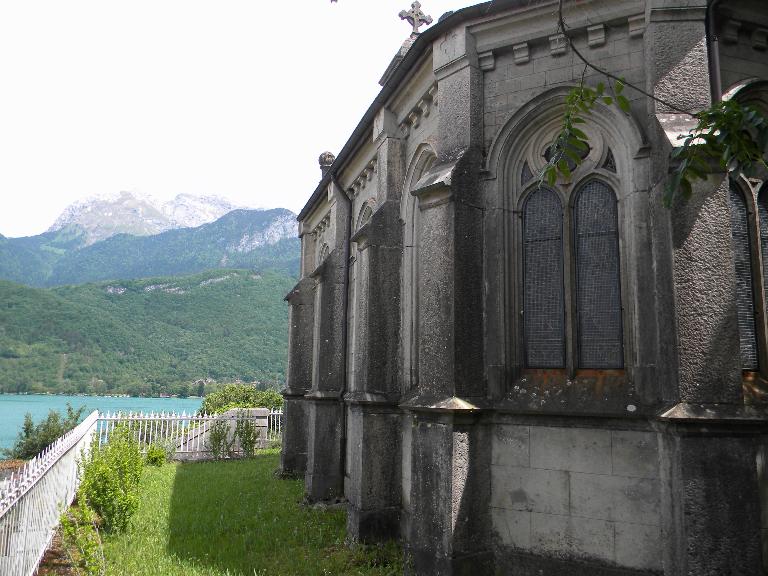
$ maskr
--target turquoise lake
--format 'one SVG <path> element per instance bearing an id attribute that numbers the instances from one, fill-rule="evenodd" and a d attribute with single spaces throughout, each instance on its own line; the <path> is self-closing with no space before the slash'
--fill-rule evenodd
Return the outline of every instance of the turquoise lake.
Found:
<path id="1" fill-rule="evenodd" d="M 65 414 L 68 401 L 76 409 L 81 406 L 86 406 L 83 417 L 95 410 L 103 411 L 144 412 L 196 412 L 202 403 L 202 398 L 143 398 L 84 396 L 26 395 L 0 394 L 0 449 L 11 447 L 22 426 L 25 414 L 30 412 L 36 423 L 46 416 L 50 410 L 57 410 Z"/>

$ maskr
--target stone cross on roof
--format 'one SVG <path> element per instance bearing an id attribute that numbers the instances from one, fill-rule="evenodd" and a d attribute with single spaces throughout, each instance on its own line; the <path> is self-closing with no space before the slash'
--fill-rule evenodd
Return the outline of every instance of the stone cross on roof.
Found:
<path id="1" fill-rule="evenodd" d="M 427 25 L 431 24 L 433 20 L 431 16 L 425 15 L 421 8 L 420 2 L 416 1 L 411 4 L 411 9 L 408 11 L 403 10 L 399 13 L 399 17 L 404 20 L 407 20 L 413 27 L 413 34 L 419 34 L 419 27 L 425 24 Z"/>

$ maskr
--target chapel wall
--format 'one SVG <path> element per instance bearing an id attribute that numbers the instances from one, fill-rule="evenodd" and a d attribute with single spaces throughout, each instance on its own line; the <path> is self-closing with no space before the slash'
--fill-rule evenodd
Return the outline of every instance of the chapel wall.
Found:
<path id="1" fill-rule="evenodd" d="M 499 131 L 516 111 L 537 95 L 555 86 L 579 84 L 585 65 L 571 50 L 553 54 L 553 46 L 548 38 L 542 38 L 494 52 L 495 60 L 493 68 L 484 72 L 484 136 L 486 149 L 489 149 Z M 577 33 L 573 41 L 579 51 L 593 64 L 639 86 L 645 86 L 645 60 L 643 36 L 644 23 L 636 18 L 615 23 L 605 24 L 603 33 L 604 41 L 590 40 L 595 44 L 589 47 L 586 30 Z M 587 84 L 594 88 L 598 82 L 604 82 L 608 87 L 612 82 L 589 68 L 584 76 Z M 625 95 L 634 106 L 645 98 L 632 90 L 626 90 Z"/>
<path id="2" fill-rule="evenodd" d="M 766 40 L 754 36 L 754 31 L 740 27 L 731 36 L 727 36 L 720 42 L 720 59 L 722 87 L 723 91 L 727 91 L 735 85 L 744 80 L 756 78 L 768 79 L 768 54 Z"/>
<path id="3" fill-rule="evenodd" d="M 497 561 L 514 563 L 515 554 L 531 554 L 563 560 L 574 560 L 641 570 L 662 570 L 661 487 L 656 433 L 642 428 L 640 424 L 610 429 L 597 426 L 567 426 L 506 416 L 495 424 L 493 430 L 491 478 L 491 506 Z"/>

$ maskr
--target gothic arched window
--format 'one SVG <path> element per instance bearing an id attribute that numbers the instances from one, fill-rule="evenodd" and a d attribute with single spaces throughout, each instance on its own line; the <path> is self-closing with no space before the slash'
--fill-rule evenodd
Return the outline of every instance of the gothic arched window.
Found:
<path id="1" fill-rule="evenodd" d="M 756 335 L 754 290 L 752 260 L 752 248 L 750 238 L 749 212 L 745 198 L 738 186 L 732 182 L 730 186 L 731 227 L 733 247 L 733 255 L 735 268 L 736 304 L 739 328 L 741 361 L 743 370 L 756 370 L 758 366 L 758 351 Z"/>
<path id="2" fill-rule="evenodd" d="M 604 182 L 594 179 L 589 181 L 577 191 L 574 206 L 574 250 L 576 274 L 577 364 L 579 368 L 610 369 L 623 368 L 623 349 L 617 201 L 613 190 Z"/>
<path id="3" fill-rule="evenodd" d="M 526 199 L 523 211 L 523 287 L 525 365 L 530 368 L 561 368 L 565 366 L 565 336 L 563 266 L 563 216 L 561 202 L 556 192 L 548 188 L 540 188 L 533 191 Z"/>
<path id="4" fill-rule="evenodd" d="M 529 175 L 542 172 L 551 157 L 550 134 L 545 130 L 531 135 L 521 149 L 509 180 L 520 186 L 513 194 L 516 200 L 511 230 L 520 229 L 508 237 L 519 246 L 515 253 L 520 262 L 511 269 L 519 271 L 520 279 L 510 285 L 514 290 L 510 302 L 516 304 L 519 317 L 508 318 L 511 325 L 516 327 L 511 353 L 520 368 L 531 370 L 535 377 L 544 377 L 539 370 L 564 370 L 555 377 L 579 377 L 578 370 L 621 370 L 625 369 L 624 320 L 622 289 L 619 193 L 621 186 L 621 162 L 612 150 L 605 135 L 597 131 L 591 138 L 592 146 L 583 152 L 580 165 L 574 164 L 571 175 L 550 185 L 542 185 Z"/>

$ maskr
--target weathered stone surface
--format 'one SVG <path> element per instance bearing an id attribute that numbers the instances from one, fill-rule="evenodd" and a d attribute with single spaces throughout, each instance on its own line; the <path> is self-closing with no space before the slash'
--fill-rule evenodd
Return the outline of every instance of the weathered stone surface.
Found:
<path id="1" fill-rule="evenodd" d="M 611 434 L 609 430 L 585 428 L 565 428 L 539 427 L 533 426 L 531 430 L 531 466 L 538 468 L 563 470 L 601 474 L 611 474 Z"/>

